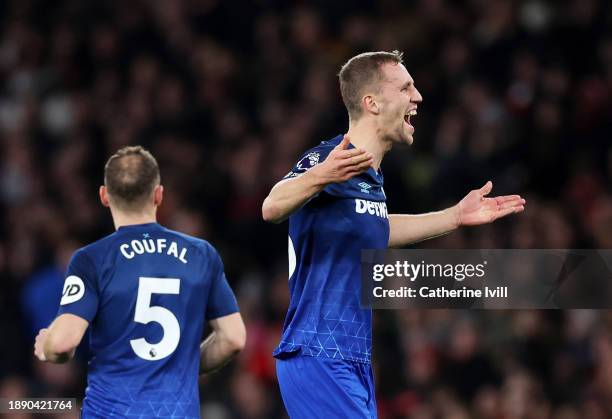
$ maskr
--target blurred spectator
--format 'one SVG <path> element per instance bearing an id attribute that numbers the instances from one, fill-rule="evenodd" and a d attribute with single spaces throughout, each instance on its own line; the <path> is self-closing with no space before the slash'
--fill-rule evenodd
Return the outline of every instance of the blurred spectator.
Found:
<path id="1" fill-rule="evenodd" d="M 93 241 L 112 231 L 111 219 L 96 198 L 105 158 L 121 146 L 138 143 L 149 147 L 159 159 L 166 195 L 159 222 L 210 241 L 223 253 L 229 280 L 237 291 L 249 331 L 249 345 L 232 367 L 202 381 L 203 413 L 210 418 L 284 418 L 270 353 L 277 340 L 287 304 L 286 226 L 263 225 L 260 204 L 270 186 L 288 172 L 302 151 L 345 130 L 346 117 L 335 78 L 340 65 L 353 54 L 374 49 L 404 50 L 406 65 L 425 99 L 415 120 L 416 142 L 410 149 L 398 147 L 385 161 L 385 187 L 392 212 L 419 212 L 443 207 L 491 178 L 499 195 L 518 191 L 530 201 L 525 213 L 497 226 L 458 232 L 421 244 L 441 248 L 612 248 L 612 5 L 604 0 L 506 0 L 342 2 L 227 2 L 208 0 L 105 2 L 13 0 L 0 3 L 0 210 L 0 276 L 3 280 L 0 309 L 4 345 L 0 350 L 0 396 L 83 396 L 83 364 L 75 363 L 50 369 L 32 361 L 31 339 L 38 328 L 46 326 L 55 313 L 67 257 L 78 244 Z M 611 316 L 605 311 L 536 312 L 528 311 L 404 311 L 375 313 L 375 368 L 380 419 L 409 418 L 545 419 L 612 418 Z"/>
<path id="2" fill-rule="evenodd" d="M 56 315 L 61 297 L 66 268 L 72 254 L 79 247 L 73 242 L 68 240 L 58 244 L 56 259 L 52 265 L 44 267 L 27 279 L 22 289 L 21 300 L 21 306 L 26 327 L 25 333 L 27 338 L 33 342 L 35 337 L 40 329 L 48 327 Z"/>

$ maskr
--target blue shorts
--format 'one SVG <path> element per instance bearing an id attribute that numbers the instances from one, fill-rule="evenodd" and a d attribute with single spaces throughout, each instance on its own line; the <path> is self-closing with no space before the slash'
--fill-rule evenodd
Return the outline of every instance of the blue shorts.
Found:
<path id="1" fill-rule="evenodd" d="M 338 418 L 363 419 L 376 419 L 377 415 L 373 375 L 371 365 L 352 361 L 298 355 L 285 359 L 276 359 L 276 369 L 282 398 L 290 419 L 334 419 Z"/>

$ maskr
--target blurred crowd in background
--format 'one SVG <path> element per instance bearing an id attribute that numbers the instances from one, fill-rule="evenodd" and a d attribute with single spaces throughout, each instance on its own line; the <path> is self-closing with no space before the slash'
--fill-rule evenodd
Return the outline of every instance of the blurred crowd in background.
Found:
<path id="1" fill-rule="evenodd" d="M 47 396 L 82 397 L 85 385 L 86 347 L 75 362 L 59 366 L 36 362 L 32 354 L 33 337 L 55 317 L 67 261 L 75 249 L 114 231 L 110 215 L 97 201 L 105 160 L 122 145 L 141 144 L 150 149 L 159 161 L 166 195 L 158 219 L 168 227 L 207 239 L 220 251 L 248 327 L 248 347 L 228 368 L 202 380 L 201 393 L 204 419 L 273 419 L 285 417 L 276 383 L 272 350 L 277 343 L 288 302 L 286 225 L 266 225 L 261 218 L 261 203 L 272 185 L 286 174 L 305 150 L 348 129 L 336 75 L 342 63 L 355 54 L 370 50 L 400 50 L 424 100 L 413 123 L 417 129 L 412 147 L 396 147 L 382 162 L 390 212 L 416 213 L 444 208 L 491 178 L 495 194 L 520 193 L 529 201 L 525 212 L 489 226 L 466 229 L 419 245 L 440 248 L 612 248 L 612 4 L 605 0 L 480 0 L 232 1 L 210 0 L 56 1 L 15 0 L 0 2 L 0 235 L 0 397 Z M 612 418 L 612 313 L 603 310 L 537 311 L 388 310 L 375 312 L 374 363 L 380 419 L 599 419 Z"/>

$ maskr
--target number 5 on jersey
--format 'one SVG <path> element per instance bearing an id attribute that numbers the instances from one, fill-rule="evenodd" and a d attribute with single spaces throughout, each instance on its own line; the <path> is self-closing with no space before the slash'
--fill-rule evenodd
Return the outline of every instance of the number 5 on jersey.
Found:
<path id="1" fill-rule="evenodd" d="M 138 357 L 146 360 L 153 361 L 162 359 L 172 354 L 177 347 L 180 339 L 180 327 L 176 316 L 169 310 L 160 306 L 151 306 L 151 298 L 152 294 L 179 294 L 180 286 L 180 279 L 169 278 L 140 277 L 134 319 L 137 323 L 147 324 L 150 322 L 155 322 L 159 323 L 163 330 L 162 340 L 155 344 L 148 343 L 145 338 L 132 339 L 130 342 L 132 348 Z"/>

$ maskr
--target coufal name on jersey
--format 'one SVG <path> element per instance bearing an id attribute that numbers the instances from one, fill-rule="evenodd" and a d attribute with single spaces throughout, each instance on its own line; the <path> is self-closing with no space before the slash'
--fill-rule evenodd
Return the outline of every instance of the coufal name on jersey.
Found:
<path id="1" fill-rule="evenodd" d="M 168 244 L 166 239 L 162 238 L 156 239 L 137 239 L 133 240 L 129 243 L 120 244 L 119 248 L 124 257 L 128 259 L 132 259 L 136 256 L 146 253 L 151 254 L 157 253 L 158 254 L 164 254 L 175 257 L 183 263 L 187 263 L 186 255 L 187 249 L 183 247 L 179 250 L 179 246 L 174 240 Z"/>
<path id="2" fill-rule="evenodd" d="M 355 199 L 355 211 L 360 214 L 364 214 L 367 213 L 371 215 L 375 215 L 384 218 L 388 218 L 387 206 L 385 202 L 380 202 L 372 201 L 361 199 Z"/>

